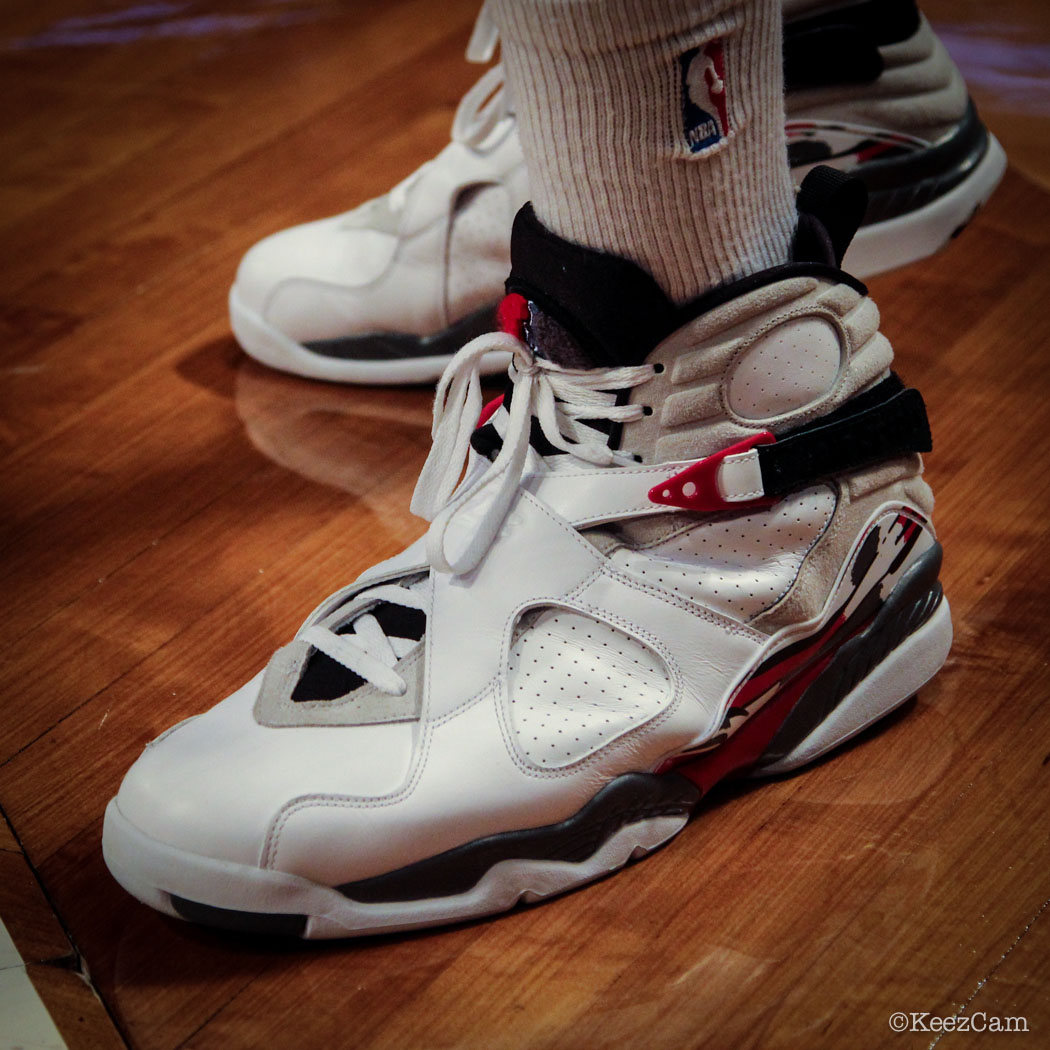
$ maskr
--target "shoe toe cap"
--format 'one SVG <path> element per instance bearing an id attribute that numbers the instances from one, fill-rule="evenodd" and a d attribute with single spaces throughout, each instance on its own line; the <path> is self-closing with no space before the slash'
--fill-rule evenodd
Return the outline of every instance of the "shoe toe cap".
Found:
<path id="1" fill-rule="evenodd" d="M 398 243 L 393 235 L 361 227 L 347 227 L 341 216 L 288 228 L 266 237 L 249 249 L 239 264 L 235 285 L 238 298 L 243 307 L 297 339 L 328 338 L 327 315 L 335 313 L 340 334 L 353 319 L 353 305 L 361 290 L 377 281 L 390 266 Z"/>
<path id="2" fill-rule="evenodd" d="M 371 798 L 396 790 L 408 775 L 412 751 L 412 727 L 405 724 L 335 727 L 297 727 L 269 728 L 256 724 L 252 713 L 261 681 L 261 674 L 206 714 L 184 721 L 152 742 L 127 773 L 114 803 L 122 816 L 142 834 L 177 850 L 239 864 L 264 866 L 269 834 L 285 807 L 299 798 L 318 796 Z"/>

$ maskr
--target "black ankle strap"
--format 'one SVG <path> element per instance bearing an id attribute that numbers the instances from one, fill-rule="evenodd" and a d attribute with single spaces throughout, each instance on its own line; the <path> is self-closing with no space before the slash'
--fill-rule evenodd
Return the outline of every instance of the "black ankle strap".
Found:
<path id="1" fill-rule="evenodd" d="M 791 491 L 797 491 L 829 477 L 907 455 L 931 451 L 932 441 L 924 402 L 918 390 L 906 388 L 895 374 L 826 416 L 778 436 L 769 431 L 757 434 L 695 463 L 648 491 L 653 503 L 704 512 L 741 510 L 770 505 Z"/>
<path id="2" fill-rule="evenodd" d="M 820 478 L 856 469 L 909 454 L 928 452 L 932 449 L 932 439 L 923 398 L 917 389 L 905 387 L 895 373 L 864 395 L 853 399 L 836 412 L 779 437 L 775 443 L 759 446 L 757 450 L 765 495 L 778 496 L 805 486 Z"/>

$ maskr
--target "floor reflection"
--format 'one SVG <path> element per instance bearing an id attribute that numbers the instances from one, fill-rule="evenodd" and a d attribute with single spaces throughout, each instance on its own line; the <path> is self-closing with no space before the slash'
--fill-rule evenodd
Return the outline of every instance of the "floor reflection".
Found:
<path id="1" fill-rule="evenodd" d="M 362 497 L 377 489 L 377 477 L 390 471 L 393 461 L 399 470 L 411 461 L 420 467 L 430 445 L 432 390 L 426 387 L 388 388 L 328 384 L 290 376 L 263 367 L 245 356 L 238 364 L 234 388 L 234 405 L 252 446 L 269 459 L 306 479 Z"/>
<path id="2" fill-rule="evenodd" d="M 994 99 L 996 103 L 1017 113 L 1045 117 L 1050 111 L 1050 43 L 1035 41 L 1019 27 L 984 23 L 963 25 L 935 25 L 937 33 L 963 72 L 969 88 L 982 91 Z"/>
<path id="3" fill-rule="evenodd" d="M 134 4 L 119 10 L 63 18 L 30 35 L 9 40 L 3 45 L 5 50 L 19 51 L 49 48 L 94 47 L 137 43 L 144 40 L 228 36 L 316 21 L 338 12 L 338 5 L 328 0 L 259 0 L 255 4 L 227 4 L 228 11 L 215 11 L 216 4 L 159 1 Z"/>

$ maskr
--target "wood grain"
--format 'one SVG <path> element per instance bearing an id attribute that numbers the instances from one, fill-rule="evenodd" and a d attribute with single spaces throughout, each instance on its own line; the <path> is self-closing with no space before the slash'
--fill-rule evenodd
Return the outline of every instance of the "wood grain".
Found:
<path id="1" fill-rule="evenodd" d="M 1046 618 L 1050 311 L 1050 152 L 1037 115 L 974 67 L 975 94 L 993 128 L 1022 161 L 964 234 L 938 257 L 870 282 L 903 375 L 925 393 L 936 435 L 927 475 L 935 488 L 957 639 L 946 670 L 913 702 L 849 748 L 799 776 L 724 788 L 670 848 L 613 878 L 544 906 L 444 931 L 322 946 L 285 945 L 192 929 L 136 905 L 107 875 L 99 848 L 102 809 L 143 744 L 168 725 L 215 702 L 253 673 L 319 598 L 420 533 L 407 501 L 429 444 L 431 390 L 333 387 L 272 373 L 241 356 L 227 330 L 224 297 L 239 256 L 264 233 L 342 210 L 391 185 L 442 145 L 456 101 L 475 73 L 460 61 L 475 3 L 336 3 L 332 0 L 174 5 L 166 23 L 107 2 L 110 37 L 85 38 L 77 4 L 10 4 L 0 27 L 0 85 L 16 119 L 2 129 L 0 311 L 3 632 L 0 802 L 19 839 L 0 826 L 0 861 L 16 864 L 20 841 L 123 1039 L 133 1048 L 547 1048 L 551 1050 L 930 1046 L 932 1035 L 893 1035 L 886 1020 L 895 1010 L 1026 1015 L 1029 1047 L 1050 1042 L 1050 717 Z M 925 4 L 937 26 L 1005 49 L 1050 38 L 1040 0 L 1013 0 L 974 38 L 982 5 Z M 58 1016 L 81 978 L 53 966 L 34 982 Z M 105 1026 L 92 1034 L 61 1024 L 70 1046 L 111 1045 Z M 45 943 L 53 919 L 26 911 L 27 937 Z M 943 1046 L 986 1047 L 993 1037 L 954 1035 Z M 31 893 L 24 873 L 5 882 L 10 899 Z"/>
<path id="2" fill-rule="evenodd" d="M 0 816 L 0 919 L 15 945 L 33 985 L 45 1003 L 59 1032 L 72 1050 L 117 1050 L 126 1046 L 104 1006 L 97 996 L 84 969 L 83 960 L 72 945 L 6 822 Z M 0 1039 L 5 1038 L 3 1019 L 0 1015 Z"/>

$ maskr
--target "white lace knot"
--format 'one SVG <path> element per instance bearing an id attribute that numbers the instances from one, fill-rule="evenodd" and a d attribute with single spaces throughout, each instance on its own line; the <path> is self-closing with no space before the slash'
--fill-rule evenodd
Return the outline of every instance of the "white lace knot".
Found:
<path id="1" fill-rule="evenodd" d="M 412 499 L 411 511 L 432 522 L 426 538 L 428 561 L 438 571 L 461 575 L 476 567 L 493 542 L 515 498 L 528 460 L 533 417 L 551 447 L 602 468 L 635 461 L 632 456 L 609 448 L 607 435 L 584 422 L 602 420 L 623 423 L 640 418 L 644 411 L 640 405 L 616 405 L 617 392 L 642 384 L 655 373 L 651 365 L 602 369 L 568 369 L 536 356 L 523 341 L 505 333 L 490 333 L 472 340 L 451 359 L 437 388 L 432 431 L 433 444 Z M 493 350 L 512 354 L 509 375 L 513 385 L 500 451 L 489 466 L 475 460 L 460 483 L 460 478 L 482 404 L 479 368 L 481 360 Z"/>

